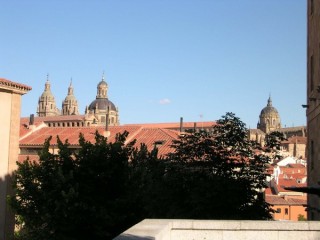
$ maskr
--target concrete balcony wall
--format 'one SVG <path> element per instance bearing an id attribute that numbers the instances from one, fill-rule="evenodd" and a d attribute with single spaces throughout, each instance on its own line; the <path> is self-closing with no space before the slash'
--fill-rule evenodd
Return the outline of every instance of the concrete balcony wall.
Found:
<path id="1" fill-rule="evenodd" d="M 146 219 L 126 231 L 113 240 L 254 240 L 258 239 L 271 240 L 311 240 L 320 239 L 320 222 L 316 221 L 304 221 L 300 222 L 282 221 L 247 221 L 225 220 L 168 220 Z"/>

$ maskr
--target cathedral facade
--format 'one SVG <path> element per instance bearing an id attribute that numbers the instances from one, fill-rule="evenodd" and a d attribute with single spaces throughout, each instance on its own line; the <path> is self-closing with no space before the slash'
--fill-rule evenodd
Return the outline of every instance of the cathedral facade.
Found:
<path id="1" fill-rule="evenodd" d="M 55 98 L 51 91 L 51 85 L 47 76 L 47 78 L 44 91 L 39 98 L 38 102 L 37 113 L 38 117 L 43 117 L 47 119 L 46 122 L 50 127 L 63 126 L 101 126 L 105 125 L 112 126 L 119 126 L 119 115 L 118 108 L 108 99 L 108 85 L 103 76 L 101 81 L 97 84 L 97 92 L 96 99 L 94 100 L 86 107 L 84 115 L 79 114 L 79 109 L 78 102 L 74 94 L 74 89 L 71 81 L 68 90 L 67 95 L 63 101 L 61 111 L 57 108 Z"/>

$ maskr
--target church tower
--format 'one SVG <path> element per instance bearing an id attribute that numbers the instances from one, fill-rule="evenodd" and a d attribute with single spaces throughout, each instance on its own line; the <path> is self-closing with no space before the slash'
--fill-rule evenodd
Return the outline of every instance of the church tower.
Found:
<path id="1" fill-rule="evenodd" d="M 50 84 L 48 74 L 47 76 L 47 80 L 45 84 L 45 89 L 38 101 L 37 113 L 39 117 L 51 116 L 55 116 L 60 115 L 60 111 L 59 110 L 56 106 L 55 99 L 52 93 L 50 88 L 51 86 Z"/>
<path id="2" fill-rule="evenodd" d="M 79 115 L 78 104 L 77 100 L 74 95 L 73 91 L 74 91 L 72 84 L 72 78 L 70 84 L 70 85 L 68 89 L 68 94 L 65 99 L 62 103 L 62 115 Z"/>
<path id="3" fill-rule="evenodd" d="M 117 126 L 119 125 L 119 114 L 118 109 L 114 104 L 114 103 L 109 100 L 108 97 L 107 90 L 108 92 L 108 86 L 103 74 L 102 79 L 98 84 L 97 87 L 97 92 L 96 99 L 93 101 L 91 103 L 87 108 L 85 112 L 86 116 L 85 118 L 85 122 L 86 126 L 95 125 L 100 125 Z"/>
<path id="4" fill-rule="evenodd" d="M 280 116 L 276 108 L 273 107 L 272 104 L 271 96 L 269 96 L 268 102 L 266 107 L 262 109 L 262 110 L 259 117 L 259 121 L 256 127 L 265 133 L 269 133 L 276 130 L 281 128 Z"/>

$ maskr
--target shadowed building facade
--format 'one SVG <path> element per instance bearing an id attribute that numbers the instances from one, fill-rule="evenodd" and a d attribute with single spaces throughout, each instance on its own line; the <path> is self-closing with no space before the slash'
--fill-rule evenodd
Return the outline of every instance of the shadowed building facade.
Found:
<path id="1" fill-rule="evenodd" d="M 320 125 L 320 0 L 308 0 L 308 12 L 307 16 L 308 20 L 307 29 L 308 36 L 307 43 L 307 95 L 306 109 L 307 120 L 308 138 L 307 144 L 308 148 L 308 188 L 318 189 L 318 194 L 308 194 L 308 220 L 320 220 L 320 196 L 319 198 L 320 191 L 320 135 L 319 131 Z"/>
<path id="2" fill-rule="evenodd" d="M 12 239 L 12 236 L 14 228 L 14 216 L 9 209 L 7 203 L 7 195 L 12 195 L 12 190 L 11 173 L 17 168 L 16 161 L 18 160 L 19 148 L 20 115 L 21 107 L 21 96 L 31 90 L 31 87 L 10 81 L 6 79 L 0 78 L 0 107 L 2 115 L 0 119 L 0 136 L 1 140 L 0 149 L 0 218 L 0 240 Z"/>

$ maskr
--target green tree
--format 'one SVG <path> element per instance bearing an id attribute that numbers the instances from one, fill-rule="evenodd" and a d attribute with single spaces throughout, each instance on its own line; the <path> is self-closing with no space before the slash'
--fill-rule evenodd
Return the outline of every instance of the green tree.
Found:
<path id="1" fill-rule="evenodd" d="M 184 207 L 185 202 L 189 209 L 193 209 L 188 217 L 224 219 L 267 219 L 271 218 L 269 205 L 264 200 L 262 192 L 263 188 L 266 187 L 266 169 L 270 160 L 268 156 L 261 154 L 256 154 L 256 144 L 249 140 L 247 134 L 247 130 L 244 123 L 232 113 L 228 113 L 221 118 L 213 128 L 212 133 L 204 132 L 198 132 L 183 135 L 176 141 L 172 145 L 175 151 L 167 156 L 169 161 L 176 164 L 176 168 L 168 167 L 166 170 L 166 180 L 168 181 L 171 172 L 173 177 L 180 178 L 170 182 L 169 186 L 175 186 L 174 188 L 183 191 L 177 198 L 179 202 L 175 211 L 179 213 L 179 206 Z M 182 184 L 176 187 L 177 182 Z M 182 212 L 187 211 L 187 206 Z"/>
<path id="2" fill-rule="evenodd" d="M 19 234 L 19 239 L 60 239 L 110 239 L 136 222 L 126 214 L 130 211 L 130 197 L 127 193 L 128 181 L 128 160 L 133 150 L 133 143 L 125 144 L 128 132 L 117 135 L 115 143 L 108 143 L 106 138 L 96 133 L 95 143 L 90 143 L 80 136 L 80 150 L 77 154 L 70 150 L 68 142 L 62 143 L 58 137 L 58 155 L 49 153 L 50 137 L 45 143 L 40 155 L 39 162 L 24 161 L 23 163 L 18 163 L 18 169 L 15 174 L 15 184 L 16 196 L 10 199 L 11 205 L 16 212 L 22 224 Z"/>

